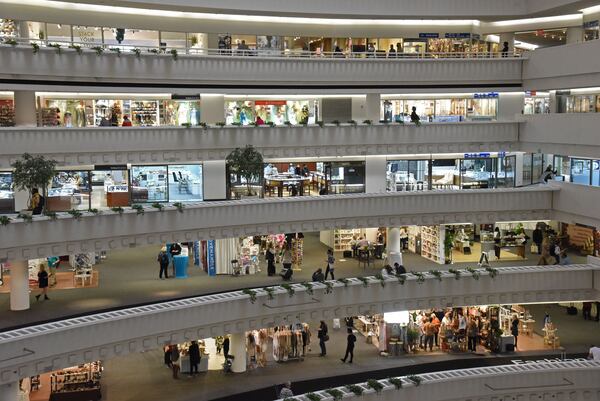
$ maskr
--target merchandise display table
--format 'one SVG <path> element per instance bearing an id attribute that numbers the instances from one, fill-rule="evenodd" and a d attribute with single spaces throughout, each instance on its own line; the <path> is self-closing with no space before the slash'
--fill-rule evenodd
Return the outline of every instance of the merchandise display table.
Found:
<path id="1" fill-rule="evenodd" d="M 209 354 L 202 354 L 200 361 L 198 365 L 198 372 L 206 372 L 208 371 L 209 359 Z M 181 365 L 181 372 L 183 373 L 187 373 L 191 372 L 190 360 L 188 355 L 183 355 L 185 356 L 182 356 L 180 361 Z"/>
<path id="2" fill-rule="evenodd" d="M 293 185 L 298 185 L 298 191 L 300 196 L 304 196 L 304 183 L 310 181 L 312 177 L 305 177 L 294 175 L 273 175 L 265 177 L 268 186 L 277 187 L 278 197 L 283 197 L 283 190 L 284 186 Z"/>
<path id="3" fill-rule="evenodd" d="M 177 255 L 173 257 L 173 261 L 175 268 L 175 277 L 178 278 L 186 278 L 188 277 L 187 270 L 189 261 L 189 257 L 187 256 L 181 255 Z"/>
<path id="4" fill-rule="evenodd" d="M 96 401 L 102 398 L 100 388 L 95 388 L 93 389 L 84 389 L 77 391 L 60 392 L 52 393 L 50 395 L 49 401 Z"/>

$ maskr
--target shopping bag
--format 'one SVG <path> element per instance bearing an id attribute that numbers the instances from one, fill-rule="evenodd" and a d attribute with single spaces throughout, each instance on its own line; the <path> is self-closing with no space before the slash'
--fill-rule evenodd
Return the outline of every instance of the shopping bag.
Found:
<path id="1" fill-rule="evenodd" d="M 530 252 L 534 254 L 537 254 L 538 252 L 538 248 L 537 244 L 533 243 L 534 244 L 531 244 L 530 248 Z"/>

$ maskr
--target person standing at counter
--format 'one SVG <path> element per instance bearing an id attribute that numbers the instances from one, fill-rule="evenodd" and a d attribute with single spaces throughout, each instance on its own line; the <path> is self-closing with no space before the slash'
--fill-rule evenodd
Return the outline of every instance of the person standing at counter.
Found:
<path id="1" fill-rule="evenodd" d="M 514 337 L 515 352 L 517 350 L 517 346 L 519 331 L 519 320 L 517 316 L 515 315 L 511 323 L 511 333 Z"/>
<path id="2" fill-rule="evenodd" d="M 270 245 L 267 249 L 266 253 L 265 254 L 265 258 L 267 262 L 267 270 L 268 276 L 274 276 L 276 272 L 275 261 L 275 253 L 272 245 Z"/>
<path id="3" fill-rule="evenodd" d="M 198 344 L 196 340 L 192 341 L 188 351 L 189 353 L 190 367 L 190 371 L 189 375 L 198 374 L 198 366 L 200 362 L 201 357 L 200 353 L 200 349 Z"/>
<path id="4" fill-rule="evenodd" d="M 501 235 L 499 227 L 496 227 L 494 231 L 494 239 L 495 247 L 494 245 L 495 255 L 498 261 L 499 259 L 500 261 L 501 245 Z"/>
<path id="5" fill-rule="evenodd" d="M 165 250 L 161 250 L 158 255 L 157 260 L 159 263 L 160 268 L 159 275 L 159 279 L 163 279 L 163 272 L 165 277 L 167 280 L 168 278 L 168 271 L 169 259 L 167 254 Z"/>
<path id="6" fill-rule="evenodd" d="M 182 249 L 179 243 L 172 243 L 169 252 L 172 258 L 173 274 L 174 277 L 176 275 L 175 270 L 175 262 L 174 257 L 180 255 L 182 251 Z"/>
<path id="7" fill-rule="evenodd" d="M 304 164 L 302 170 L 302 174 L 305 178 L 306 177 L 310 176 L 310 172 L 306 164 Z"/>

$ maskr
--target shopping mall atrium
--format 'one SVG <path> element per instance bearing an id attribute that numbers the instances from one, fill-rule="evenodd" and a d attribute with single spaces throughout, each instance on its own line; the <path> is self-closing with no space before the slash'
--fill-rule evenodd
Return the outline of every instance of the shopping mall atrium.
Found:
<path id="1" fill-rule="evenodd" d="M 270 401 L 404 400 L 415 401 L 600 400 L 600 0 L 428 0 L 320 1 L 110 0 L 0 0 L 0 401 Z"/>

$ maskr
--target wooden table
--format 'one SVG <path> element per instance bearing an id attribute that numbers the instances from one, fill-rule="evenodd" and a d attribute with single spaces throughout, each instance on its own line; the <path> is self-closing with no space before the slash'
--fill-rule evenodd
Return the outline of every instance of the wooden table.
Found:
<path id="1" fill-rule="evenodd" d="M 265 180 L 267 185 L 277 187 L 278 191 L 278 197 L 283 197 L 283 189 L 285 185 L 295 185 L 299 184 L 299 195 L 302 196 L 304 195 L 304 183 L 310 181 L 312 177 L 306 177 L 294 175 L 287 175 L 282 174 L 278 175 L 265 176 Z"/>

